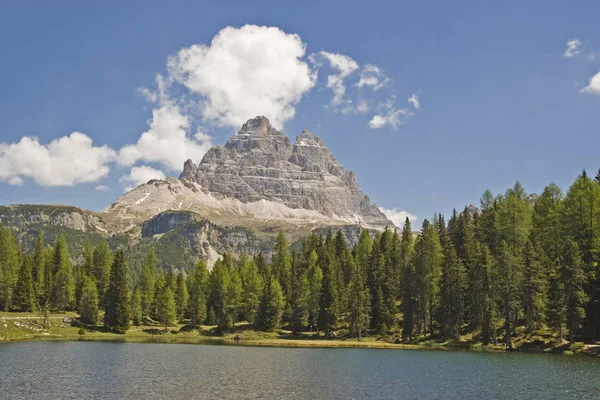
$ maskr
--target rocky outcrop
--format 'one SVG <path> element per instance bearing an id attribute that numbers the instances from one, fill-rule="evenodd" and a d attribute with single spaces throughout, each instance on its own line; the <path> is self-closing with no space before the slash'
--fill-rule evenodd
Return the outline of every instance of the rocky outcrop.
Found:
<path id="1" fill-rule="evenodd" d="M 238 132 L 223 147 L 215 146 L 208 151 L 193 174 L 194 163 L 190 160 L 186 162 L 180 180 L 191 189 L 195 189 L 199 186 L 204 191 L 220 199 L 233 198 L 245 203 L 250 203 L 265 200 L 282 204 L 291 209 L 313 210 L 325 216 L 345 220 L 349 223 L 379 228 L 393 225 L 360 189 L 353 172 L 345 170 L 335 158 L 321 139 L 313 133 L 305 130 L 297 138 L 293 145 L 287 136 L 273 128 L 266 117 L 257 117 L 246 122 Z"/>

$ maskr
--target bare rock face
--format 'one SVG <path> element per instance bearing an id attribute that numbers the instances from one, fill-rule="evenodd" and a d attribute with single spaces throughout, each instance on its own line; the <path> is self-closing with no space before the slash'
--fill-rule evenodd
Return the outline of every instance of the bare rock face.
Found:
<path id="1" fill-rule="evenodd" d="M 189 159 L 185 164 L 180 180 L 193 191 L 199 184 L 203 190 L 220 199 L 234 198 L 244 203 L 249 203 L 264 200 L 280 203 L 292 209 L 314 210 L 325 216 L 345 219 L 348 223 L 382 228 L 393 225 L 359 188 L 354 173 L 343 168 L 335 158 L 320 138 L 311 132 L 304 130 L 293 145 L 285 135 L 273 128 L 267 118 L 261 116 L 247 121 L 237 133 L 223 147 L 217 146 L 210 149 L 197 167 Z"/>

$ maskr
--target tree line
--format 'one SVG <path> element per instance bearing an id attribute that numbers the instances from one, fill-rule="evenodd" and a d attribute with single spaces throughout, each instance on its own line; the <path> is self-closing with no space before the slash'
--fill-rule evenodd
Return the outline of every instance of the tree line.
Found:
<path id="1" fill-rule="evenodd" d="M 233 256 L 228 254 L 217 260 L 210 272 L 203 259 L 188 271 L 159 270 L 155 251 L 148 251 L 138 273 L 131 275 L 122 249 L 113 253 L 105 241 L 85 246 L 83 261 L 73 266 L 65 239 L 60 236 L 53 246 L 46 247 L 41 232 L 31 254 L 22 253 L 10 229 L 0 227 L 0 307 L 5 310 L 34 311 L 77 310 L 85 323 L 98 324 L 103 313 L 103 325 L 117 332 L 125 332 L 131 323 L 138 325 L 156 321 L 167 327 L 179 321 L 195 328 L 201 325 L 214 325 L 222 333 L 234 330 L 237 322 L 248 321 L 256 329 L 270 331 L 285 327 L 295 333 L 312 330 L 329 334 L 336 330 L 359 339 L 366 335 L 396 335 L 407 341 L 434 338 L 459 342 L 466 333 L 485 344 L 503 342 L 510 349 L 517 327 L 522 326 L 529 335 L 548 329 L 559 338 L 597 340 L 600 336 L 600 173 L 592 180 L 584 171 L 571 185 L 565 195 L 556 184 L 547 185 L 539 196 L 529 196 L 519 182 L 504 193 L 494 195 L 488 190 L 481 196 L 479 208 L 466 207 L 460 212 L 454 211 L 447 222 L 441 213 L 423 221 L 420 232 L 413 232 L 408 218 L 402 231 L 388 229 L 373 236 L 363 229 L 355 246 L 349 246 L 341 231 L 323 236 L 312 233 L 303 240 L 300 248 L 291 252 L 284 232 L 278 234 L 269 261 L 262 254 Z"/>

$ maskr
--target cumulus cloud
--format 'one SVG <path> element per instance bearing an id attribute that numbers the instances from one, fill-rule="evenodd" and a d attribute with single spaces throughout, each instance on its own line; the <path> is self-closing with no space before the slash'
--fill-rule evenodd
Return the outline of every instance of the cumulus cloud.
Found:
<path id="1" fill-rule="evenodd" d="M 390 209 L 387 209 L 383 207 L 379 207 L 379 210 L 390 220 L 398 227 L 403 228 L 407 217 L 412 224 L 419 218 L 417 216 L 406 211 L 395 207 Z"/>
<path id="2" fill-rule="evenodd" d="M 155 107 L 152 112 L 152 119 L 148 120 L 149 130 L 143 133 L 135 144 L 127 145 L 121 148 L 119 152 L 118 161 L 122 166 L 131 166 L 140 161 L 159 163 L 167 169 L 173 171 L 177 171 L 181 169 L 186 159 L 194 159 L 197 163 L 212 145 L 210 137 L 201 131 L 191 134 L 191 118 L 186 112 L 186 105 L 179 104 L 167 94 L 169 84 L 160 74 L 157 78 L 158 88 L 156 92 L 152 92 L 144 88 L 140 89 L 147 99 L 155 102 Z"/>
<path id="3" fill-rule="evenodd" d="M 571 58 L 579 54 L 582 43 L 579 39 L 574 39 L 567 42 L 567 48 L 565 51 L 563 55 L 566 58 Z"/>
<path id="4" fill-rule="evenodd" d="M 141 184 L 145 183 L 152 179 L 164 179 L 166 178 L 165 174 L 161 171 L 153 168 L 149 166 L 139 166 L 131 168 L 131 169 L 129 174 L 121 177 L 118 181 L 125 186 L 125 191 L 128 191 L 136 187 Z"/>
<path id="5" fill-rule="evenodd" d="M 305 45 L 297 34 L 287 34 L 278 28 L 251 25 L 247 25 L 240 28 L 228 27 L 220 31 L 213 39 L 210 45 L 194 45 L 183 49 L 168 59 L 168 69 L 170 77 L 201 97 L 200 109 L 203 118 L 224 126 L 238 127 L 247 120 L 258 115 L 266 115 L 275 126 L 280 127 L 294 116 L 296 105 L 304 94 L 316 84 L 316 74 L 303 59 L 305 52 Z"/>
<path id="6" fill-rule="evenodd" d="M 72 186 L 79 183 L 94 182 L 106 176 L 109 172 L 109 164 L 115 159 L 116 152 L 107 146 L 93 147 L 92 139 L 83 133 L 74 132 L 69 135 L 58 138 L 47 144 L 40 144 L 37 138 L 25 136 L 17 143 L 0 143 L 0 181 L 5 181 L 12 185 L 21 185 L 25 178 L 30 178 L 42 186 Z"/>
<path id="7" fill-rule="evenodd" d="M 596 94 L 600 94 L 600 72 L 590 78 L 588 86 L 581 90 L 582 93 Z"/>
<path id="8" fill-rule="evenodd" d="M 362 69 L 359 82 L 354 85 L 360 88 L 363 87 L 369 87 L 374 90 L 378 90 L 388 84 L 389 80 L 382 72 L 379 67 L 371 64 L 367 64 Z"/>
<path id="9" fill-rule="evenodd" d="M 106 192 L 110 191 L 110 187 L 109 187 L 105 185 L 97 185 L 94 190 L 102 192 Z"/>

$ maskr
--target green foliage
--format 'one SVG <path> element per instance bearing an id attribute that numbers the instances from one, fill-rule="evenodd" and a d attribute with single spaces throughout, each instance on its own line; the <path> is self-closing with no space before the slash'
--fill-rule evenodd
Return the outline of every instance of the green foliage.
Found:
<path id="1" fill-rule="evenodd" d="M 169 326 L 175 324 L 177 317 L 177 313 L 175 299 L 172 291 L 170 287 L 165 286 L 158 295 L 157 310 L 158 321 L 165 327 L 165 330 L 167 330 Z"/>
<path id="2" fill-rule="evenodd" d="M 130 309 L 131 314 L 131 318 L 133 325 L 137 326 L 141 325 L 143 316 L 142 311 L 142 303 L 141 296 L 139 288 L 136 287 L 133 292 L 131 296 Z"/>
<path id="3" fill-rule="evenodd" d="M 115 332 L 123 334 L 129 329 L 130 319 L 129 292 L 128 269 L 123 250 L 118 250 L 115 254 L 114 260 L 110 270 L 109 281 L 105 296 L 104 304 L 105 306 L 104 325 Z"/>
<path id="4" fill-rule="evenodd" d="M 21 257 L 21 264 L 15 289 L 13 306 L 20 311 L 29 312 L 33 311 L 36 307 L 36 301 L 33 283 L 32 271 L 33 263 L 33 258 L 29 255 L 25 255 Z"/>
<path id="5" fill-rule="evenodd" d="M 94 280 L 86 275 L 83 280 L 81 299 L 78 311 L 83 322 L 90 325 L 97 325 L 100 319 L 99 310 L 99 297 L 97 288 Z"/>
<path id="6" fill-rule="evenodd" d="M 175 297 L 177 317 L 180 320 L 184 318 L 184 314 L 188 307 L 189 296 L 185 279 L 184 275 L 182 272 L 177 275 L 176 282 L 176 288 Z"/>
<path id="7" fill-rule="evenodd" d="M 261 300 L 259 311 L 257 317 L 257 324 L 258 328 L 267 331 L 276 331 L 281 325 L 282 318 L 285 305 L 285 300 L 282 288 L 278 281 L 274 276 L 270 276 L 269 280 L 266 282 Z"/>

